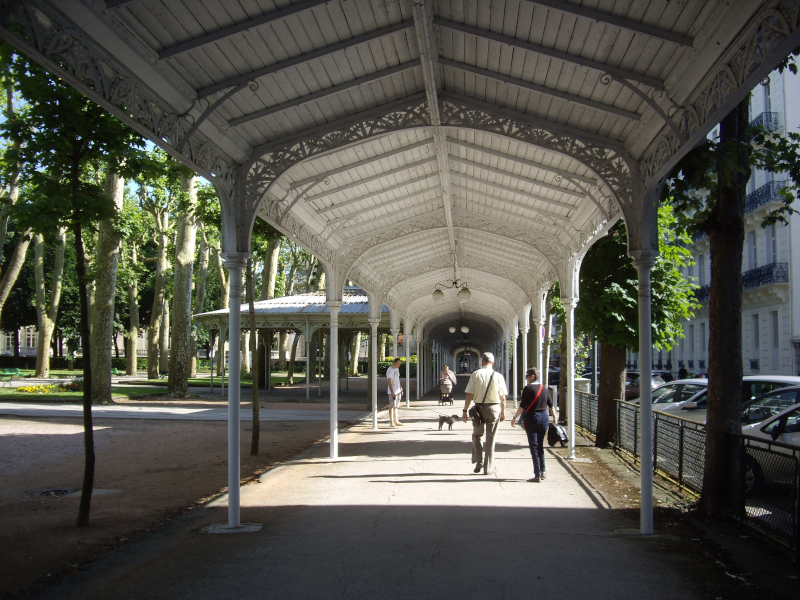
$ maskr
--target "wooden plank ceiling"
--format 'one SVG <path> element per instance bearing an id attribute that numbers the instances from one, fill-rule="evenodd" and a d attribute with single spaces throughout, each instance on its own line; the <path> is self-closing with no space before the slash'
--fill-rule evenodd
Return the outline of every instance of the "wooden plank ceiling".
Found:
<path id="1" fill-rule="evenodd" d="M 148 49 L 163 70 L 195 92 L 202 108 L 218 104 L 203 127 L 235 142 L 247 152 L 328 127 L 392 102 L 417 96 L 466 100 L 524 118 L 537 118 L 632 153 L 664 126 L 645 99 L 669 84 L 676 88 L 693 75 L 684 71 L 699 45 L 718 27 L 725 4 L 714 0 L 429 0 L 417 15 L 411 0 L 109 0 L 103 18 L 122 27 Z M 491 322 L 504 329 L 554 273 L 553 259 L 565 248 L 581 248 L 581 233 L 599 220 L 605 227 L 620 217 L 618 208 L 591 170 L 572 157 L 493 133 L 445 126 L 401 130 L 331 151 L 296 164 L 281 176 L 272 191 L 293 198 L 291 210 L 336 252 L 346 249 L 355 255 L 356 271 L 379 283 L 407 319 L 443 327 L 461 313 L 453 291 L 444 303 L 434 305 L 430 296 L 435 283 L 456 276 L 468 282 L 474 296 L 463 308 L 475 326 Z M 759 3 L 748 1 L 746 13 Z"/>

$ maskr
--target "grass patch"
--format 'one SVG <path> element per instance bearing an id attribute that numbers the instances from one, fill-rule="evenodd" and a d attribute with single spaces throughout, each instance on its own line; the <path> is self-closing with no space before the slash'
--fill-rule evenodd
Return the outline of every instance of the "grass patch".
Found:
<path id="1" fill-rule="evenodd" d="M 31 400 L 47 400 L 49 401 L 61 399 L 70 400 L 83 399 L 83 391 L 62 391 L 54 393 L 43 394 L 31 393 L 21 393 L 11 389 L 0 391 L 0 400 L 7 401 L 19 401 L 24 399 Z M 127 398 L 158 394 L 163 394 L 164 390 L 159 387 L 129 386 L 131 387 L 112 387 L 112 398 Z"/>

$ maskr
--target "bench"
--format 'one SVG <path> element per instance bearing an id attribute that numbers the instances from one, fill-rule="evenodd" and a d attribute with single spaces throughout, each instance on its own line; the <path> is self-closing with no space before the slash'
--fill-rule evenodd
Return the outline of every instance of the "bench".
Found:
<path id="1" fill-rule="evenodd" d="M 0 371 L 0 375 L 4 376 L 8 376 L 12 378 L 15 376 L 21 379 L 22 375 L 19 368 L 2 368 Z M 11 379 L 7 380 L 10 381 Z"/>
<path id="2" fill-rule="evenodd" d="M 161 371 L 159 374 L 159 379 L 164 379 L 168 378 L 168 372 L 166 371 Z"/>
<path id="3" fill-rule="evenodd" d="M 12 381 L 13 375 L 12 373 L 0 373 L 0 385 L 4 386 L 8 385 Z"/>
<path id="4" fill-rule="evenodd" d="M 119 376 L 123 374 L 116 368 L 111 368 L 111 375 L 114 376 Z"/>

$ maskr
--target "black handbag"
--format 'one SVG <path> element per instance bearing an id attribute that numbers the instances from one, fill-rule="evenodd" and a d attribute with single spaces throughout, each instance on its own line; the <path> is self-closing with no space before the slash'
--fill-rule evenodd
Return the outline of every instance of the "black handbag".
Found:
<path id="1" fill-rule="evenodd" d="M 475 425 L 478 425 L 484 423 L 482 413 L 476 402 L 468 411 L 468 415 L 472 418 Z M 486 397 L 488 393 L 488 390 L 491 385 L 495 372 L 493 372 L 487 385 L 482 402 L 485 402 Z"/>

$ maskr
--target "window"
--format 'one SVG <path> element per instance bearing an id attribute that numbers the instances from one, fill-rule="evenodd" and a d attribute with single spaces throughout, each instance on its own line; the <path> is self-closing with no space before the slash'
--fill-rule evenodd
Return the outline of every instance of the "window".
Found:
<path id="1" fill-rule="evenodd" d="M 759 320 L 759 315 L 754 313 L 751 317 L 751 358 L 757 360 L 760 358 L 760 343 Z"/>
<path id="2" fill-rule="evenodd" d="M 767 77 L 766 82 L 763 86 L 762 84 L 763 92 L 764 108 L 764 112 L 771 112 L 770 84 L 769 79 Z"/>
<path id="3" fill-rule="evenodd" d="M 694 358 L 694 349 L 695 345 L 694 328 L 694 324 L 689 324 L 689 358 L 692 359 Z"/>
<path id="4" fill-rule="evenodd" d="M 779 326 L 778 311 L 770 311 L 770 317 L 772 344 L 772 350 L 771 367 L 773 371 L 778 371 L 780 368 L 780 357 L 779 348 L 780 337 Z"/>
<path id="5" fill-rule="evenodd" d="M 767 264 L 772 264 L 777 262 L 777 250 L 776 227 L 774 224 L 766 227 Z"/>
<path id="6" fill-rule="evenodd" d="M 705 279 L 705 255 L 702 254 L 698 256 L 698 274 L 699 280 L 698 282 L 701 287 L 706 284 Z"/>
<path id="7" fill-rule="evenodd" d="M 694 264 L 690 263 L 687 267 L 687 279 L 692 280 L 694 277 Z"/>
<path id="8" fill-rule="evenodd" d="M 748 270 L 754 270 L 757 266 L 757 258 L 756 235 L 756 231 L 750 231 L 747 238 Z"/>
<path id="9" fill-rule="evenodd" d="M 705 356 L 707 348 L 706 343 L 706 323 L 700 323 L 700 356 L 703 357 Z"/>

